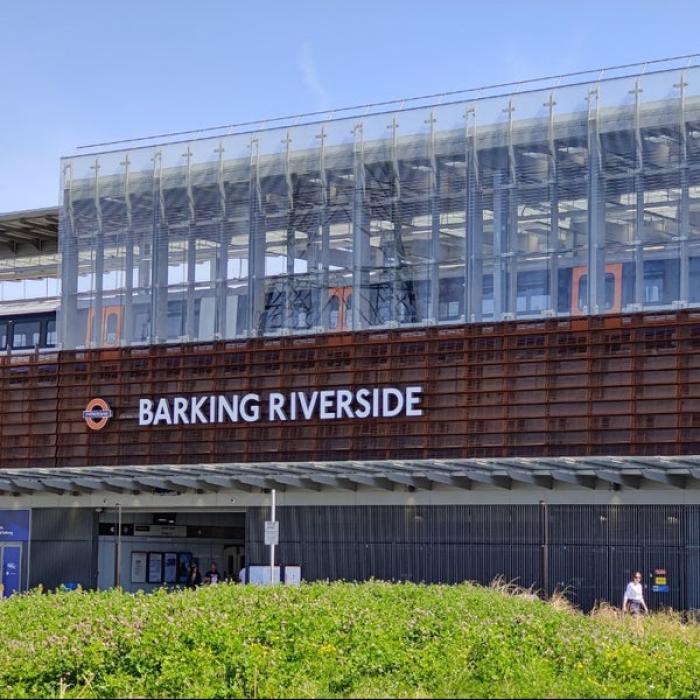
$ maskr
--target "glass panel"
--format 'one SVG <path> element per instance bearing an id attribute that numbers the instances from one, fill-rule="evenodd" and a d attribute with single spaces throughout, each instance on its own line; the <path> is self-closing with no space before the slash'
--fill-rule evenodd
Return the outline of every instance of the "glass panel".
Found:
<path id="1" fill-rule="evenodd" d="M 62 312 L 61 339 L 66 348 L 106 342 L 99 330 L 126 343 L 225 338 L 410 325 L 606 313 L 699 304 L 700 214 L 700 123 L 696 105 L 700 90 L 700 68 L 674 69 L 630 77 L 617 73 L 591 76 L 592 82 L 544 85 L 508 96 L 487 89 L 470 100 L 431 105 L 416 100 L 390 114 L 354 114 L 345 118 L 94 155 L 64 160 L 61 219 Z M 7 256 L 0 256 L 0 300 L 56 294 L 55 250 L 27 250 L 20 275 Z M 123 309 L 115 324 L 108 316 L 112 305 Z"/>
<path id="2" fill-rule="evenodd" d="M 38 320 L 20 321 L 14 323 L 12 347 L 17 349 L 22 348 L 32 348 L 38 346 L 40 340 L 41 322 Z"/>

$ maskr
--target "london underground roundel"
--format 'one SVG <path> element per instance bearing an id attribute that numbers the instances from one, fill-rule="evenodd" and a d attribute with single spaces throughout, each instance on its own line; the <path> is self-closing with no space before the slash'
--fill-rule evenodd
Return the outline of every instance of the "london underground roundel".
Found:
<path id="1" fill-rule="evenodd" d="M 88 427 L 92 430 L 98 431 L 105 427 L 109 420 L 114 415 L 108 403 L 104 400 L 100 398 L 95 398 L 90 401 L 83 412 L 83 417 Z"/>

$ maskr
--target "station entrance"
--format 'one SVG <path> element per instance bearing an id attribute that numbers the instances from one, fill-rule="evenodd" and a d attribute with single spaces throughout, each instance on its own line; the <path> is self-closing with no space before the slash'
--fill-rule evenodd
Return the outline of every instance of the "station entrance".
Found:
<path id="1" fill-rule="evenodd" d="M 164 586 L 186 586 L 191 564 L 197 565 L 203 579 L 214 563 L 222 580 L 238 581 L 240 571 L 245 565 L 245 510 L 227 511 L 175 510 L 163 511 L 109 508 L 99 512 L 97 564 L 97 588 L 106 589 L 119 585 L 126 591 L 133 592 L 140 590 L 149 591 Z"/>

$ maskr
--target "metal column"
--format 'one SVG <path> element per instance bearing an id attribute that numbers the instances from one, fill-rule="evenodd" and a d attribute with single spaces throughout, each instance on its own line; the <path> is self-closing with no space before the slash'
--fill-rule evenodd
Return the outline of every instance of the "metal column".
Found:
<path id="1" fill-rule="evenodd" d="M 482 251 L 483 217 L 479 184 L 479 174 L 477 140 L 476 113 L 474 108 L 470 108 L 465 111 L 465 130 L 466 140 L 465 163 L 466 174 L 465 231 L 466 263 L 465 292 L 465 321 L 470 322 L 481 321 L 482 311 L 483 273 Z M 471 137 L 469 133 L 469 122 L 470 116 L 473 122 Z"/>
<path id="2" fill-rule="evenodd" d="M 554 135 L 554 107 L 556 103 L 553 92 L 551 92 L 547 103 L 543 105 L 549 109 L 548 137 L 549 151 L 549 191 L 550 225 L 547 245 L 548 267 L 549 307 L 553 316 L 558 313 L 559 299 L 558 251 L 559 247 L 559 205 L 557 159 L 556 147 Z"/>
<path id="3" fill-rule="evenodd" d="M 587 119 L 588 133 L 588 278 L 588 314 L 597 314 L 602 311 L 604 304 L 604 230 L 605 218 L 604 203 L 604 187 L 601 156 L 600 142 L 598 130 L 598 114 L 599 88 L 590 89 L 587 97 L 588 105 L 588 115 Z"/>
<path id="4" fill-rule="evenodd" d="M 249 328 L 250 334 L 254 336 L 262 333 L 263 327 L 263 314 L 265 310 L 265 228 L 262 211 L 261 190 L 259 172 L 259 142 L 257 138 L 251 138 L 250 147 L 250 176 L 249 199 L 250 223 L 249 246 L 249 278 L 248 282 Z"/>
<path id="5" fill-rule="evenodd" d="M 152 293 L 152 310 L 150 342 L 155 344 L 167 340 L 168 290 L 168 240 L 162 184 L 162 153 L 159 151 L 154 154 L 153 161 L 153 219 L 151 279 Z"/>
<path id="6" fill-rule="evenodd" d="M 80 342 L 78 327 L 78 291 L 79 257 L 77 235 L 74 218 L 72 195 L 72 163 L 66 163 L 63 168 L 63 221 L 64 229 L 60 240 L 61 258 L 61 294 L 60 325 L 61 331 L 60 344 L 65 348 L 75 348 Z"/>
<path id="7" fill-rule="evenodd" d="M 99 161 L 96 157 L 95 163 L 91 168 L 95 171 L 94 188 L 94 202 L 96 213 L 95 225 L 96 223 L 94 255 L 95 253 L 94 272 L 95 279 L 92 326 L 90 330 L 90 345 L 101 346 L 103 340 L 101 332 L 102 325 L 104 270 L 104 236 L 99 187 Z"/>
<path id="8" fill-rule="evenodd" d="M 120 338 L 122 344 L 130 344 L 133 339 L 133 283 L 134 261 L 134 239 L 132 209 L 129 185 L 129 170 L 130 160 L 127 153 L 124 159 L 120 164 L 124 166 L 124 191 L 126 215 L 125 257 L 124 261 L 125 273 L 125 287 L 123 307 L 124 312 Z"/>
<path id="9" fill-rule="evenodd" d="M 237 328 L 227 329 L 228 276 L 228 255 L 229 237 L 226 228 L 226 198 L 224 174 L 224 146 L 222 141 L 215 151 L 219 158 L 218 169 L 219 214 L 217 223 L 218 245 L 216 257 L 215 290 L 215 325 L 214 332 L 215 338 L 222 339 L 235 336 Z"/>
<path id="10" fill-rule="evenodd" d="M 640 125 L 640 95 L 642 91 L 637 80 L 634 89 L 629 92 L 635 96 L 634 132 L 635 140 L 635 175 L 634 179 L 635 197 L 635 238 L 634 242 L 635 284 L 634 302 L 641 308 L 645 302 L 644 293 L 644 193 L 643 170 L 643 156 Z M 603 311 L 606 303 L 603 301 Z"/>
<path id="11" fill-rule="evenodd" d="M 683 71 L 680 81 L 674 87 L 679 88 L 680 94 L 679 125 L 680 133 L 680 195 L 679 268 L 679 301 L 681 306 L 687 306 L 690 299 L 689 245 L 690 217 L 690 204 L 688 176 L 687 141 L 687 129 L 685 119 L 685 89 L 688 85 Z"/>
<path id="12" fill-rule="evenodd" d="M 430 174 L 430 207 L 431 229 L 431 254 L 430 277 L 429 281 L 430 291 L 428 318 L 435 323 L 439 321 L 440 261 L 441 257 L 440 252 L 440 175 L 438 171 L 436 155 L 435 130 L 436 119 L 432 110 L 426 123 L 430 127 L 429 146 Z"/>
<path id="13" fill-rule="evenodd" d="M 364 158 L 364 148 L 363 123 L 357 122 L 353 129 L 354 140 L 353 145 L 353 160 L 354 182 L 352 220 L 353 242 L 353 285 L 352 308 L 352 330 L 359 330 L 367 326 L 369 322 L 369 276 L 368 269 L 372 266 L 369 228 L 366 223 L 365 204 L 366 190 Z"/>
<path id="14" fill-rule="evenodd" d="M 198 335 L 195 323 L 195 304 L 197 237 L 194 225 L 195 215 L 193 194 L 191 180 L 191 162 L 192 152 L 189 146 L 183 156 L 186 160 L 186 188 L 188 207 L 187 234 L 187 289 L 185 319 L 185 332 L 187 339 L 191 341 L 196 339 Z"/>

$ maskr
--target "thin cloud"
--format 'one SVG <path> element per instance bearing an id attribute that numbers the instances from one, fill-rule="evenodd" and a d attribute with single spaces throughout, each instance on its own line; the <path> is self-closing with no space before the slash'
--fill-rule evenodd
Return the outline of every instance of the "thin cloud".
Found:
<path id="1" fill-rule="evenodd" d="M 328 93 L 322 83 L 314 60 L 309 42 L 303 42 L 300 48 L 299 59 L 299 68 L 301 72 L 304 85 L 314 98 L 316 102 L 316 110 L 321 111 L 330 110 L 330 101 Z"/>

